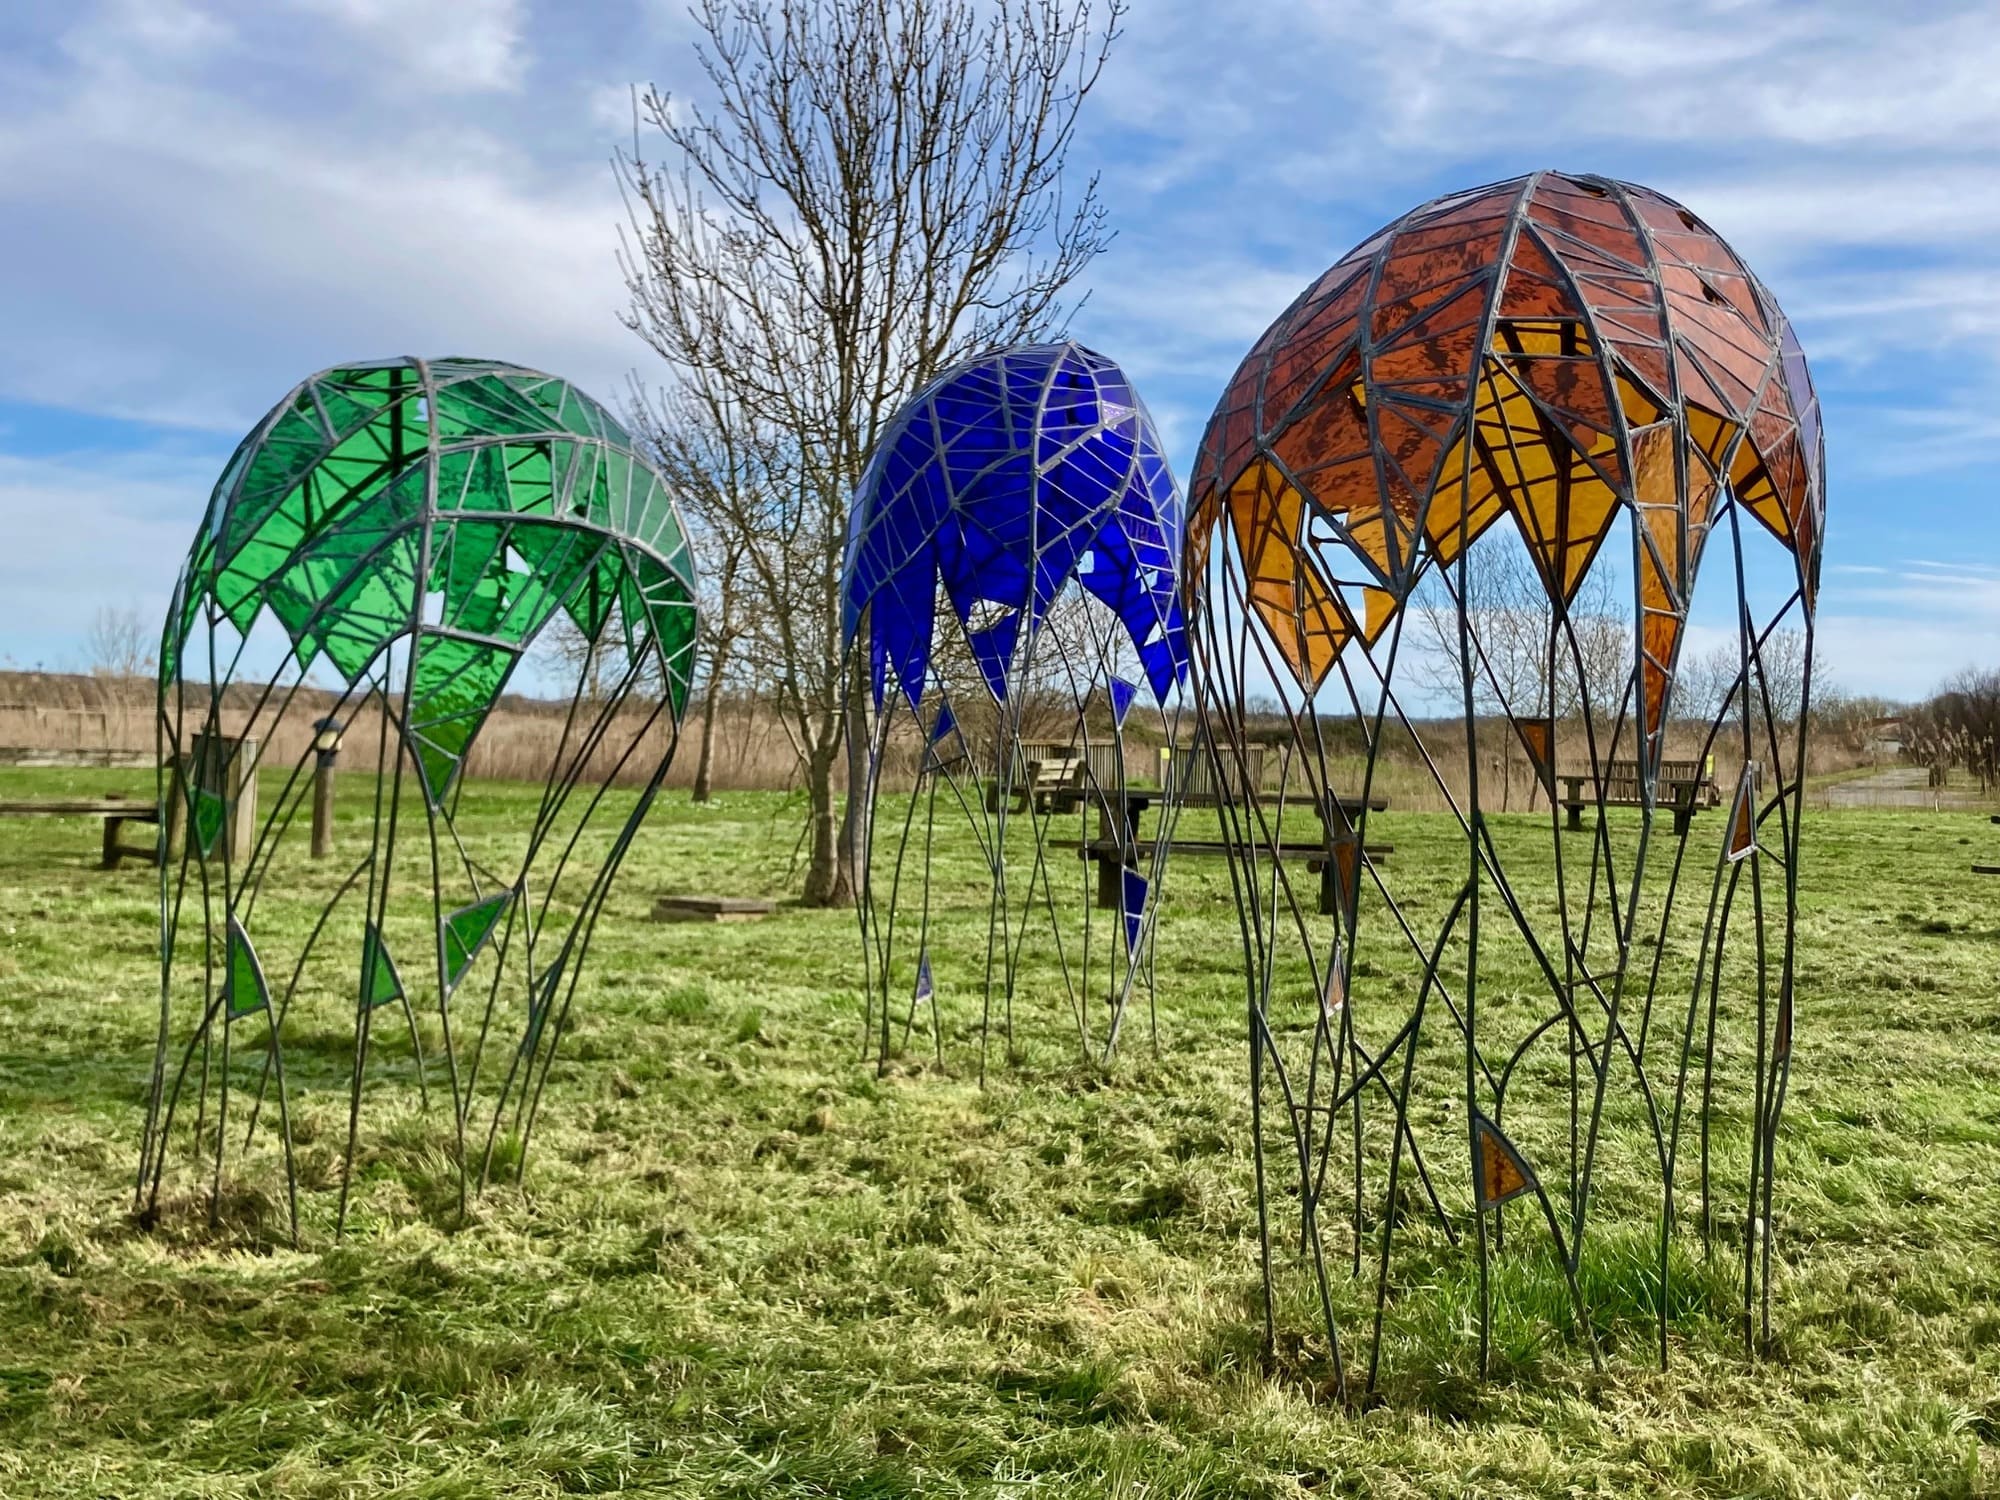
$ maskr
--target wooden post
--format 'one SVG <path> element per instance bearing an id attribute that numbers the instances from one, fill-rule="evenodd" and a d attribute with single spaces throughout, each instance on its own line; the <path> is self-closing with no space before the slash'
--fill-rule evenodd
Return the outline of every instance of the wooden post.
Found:
<path id="1" fill-rule="evenodd" d="M 315 768 L 310 852 L 313 859 L 325 859 L 332 851 L 331 823 L 333 809 L 334 765 L 332 755 L 320 754 Z"/>
<path id="2" fill-rule="evenodd" d="M 240 868 L 249 862 L 257 829 L 256 809 L 258 742 L 255 738 L 199 733 L 193 736 L 189 753 L 178 758 L 173 766 L 172 793 L 162 813 L 166 821 L 165 848 L 173 849 L 184 835 L 192 845 L 198 843 L 187 811 L 191 788 L 206 791 L 224 800 L 223 832 L 205 858 L 219 859 L 226 844 L 231 865 Z M 197 857 L 205 856 L 196 846 Z"/>

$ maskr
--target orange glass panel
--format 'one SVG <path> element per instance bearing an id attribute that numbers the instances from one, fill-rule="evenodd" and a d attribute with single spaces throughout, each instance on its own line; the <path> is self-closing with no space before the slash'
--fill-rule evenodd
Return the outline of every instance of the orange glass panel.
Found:
<path id="1" fill-rule="evenodd" d="M 1481 1210 L 1495 1208 L 1531 1189 L 1531 1179 L 1519 1154 L 1491 1123 L 1482 1118 L 1475 1121 L 1475 1166 Z"/>

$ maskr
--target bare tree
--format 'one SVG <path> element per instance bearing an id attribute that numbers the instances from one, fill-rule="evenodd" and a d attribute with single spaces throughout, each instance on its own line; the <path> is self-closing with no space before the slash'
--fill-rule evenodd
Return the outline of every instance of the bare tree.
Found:
<path id="1" fill-rule="evenodd" d="M 1068 316 L 1063 293 L 1109 240 L 1094 178 L 1066 193 L 1063 170 L 1080 111 L 1116 37 L 1123 0 L 1116 0 L 907 0 L 698 0 L 693 11 L 710 104 L 682 102 L 650 89 L 638 100 L 634 146 L 617 161 L 632 221 L 621 259 L 632 301 L 627 320 L 703 407 L 742 428 L 763 457 L 759 482 L 735 497 L 729 523 L 740 535 L 773 659 L 760 666 L 804 768 L 811 816 L 807 901 L 832 904 L 852 899 L 853 852 L 863 839 L 851 798 L 845 837 L 837 837 L 833 776 L 846 740 L 851 786 L 865 752 L 863 674 L 850 673 L 842 641 L 840 587 L 849 500 L 884 425 L 910 393 L 951 362 L 982 348 L 1060 330 Z"/>
<path id="2" fill-rule="evenodd" d="M 566 610 L 558 609 L 550 618 L 541 637 L 535 642 L 535 650 L 560 667 L 561 681 L 575 680 L 574 694 L 582 705 L 594 707 L 600 705 L 609 697 L 615 682 L 619 664 L 610 644 L 618 635 L 615 625 L 607 629 L 595 641 L 576 625 Z"/>
<path id="3" fill-rule="evenodd" d="M 1433 696 L 1457 709 L 1464 703 L 1466 669 L 1459 626 L 1461 605 L 1470 627 L 1473 714 L 1480 719 L 1576 719 L 1587 713 L 1600 729 L 1608 728 L 1623 702 L 1630 679 L 1631 627 L 1617 613 L 1610 580 L 1601 569 L 1587 573 L 1560 616 L 1540 571 L 1516 534 L 1489 535 L 1467 551 L 1462 575 L 1457 565 L 1429 573 L 1411 597 L 1422 647 L 1412 667 L 1419 681 Z M 1503 726 L 1497 755 L 1502 776 L 1501 807 L 1510 806 L 1514 733 Z M 1530 782 L 1530 806 L 1538 782 Z"/>
<path id="4" fill-rule="evenodd" d="M 157 638 L 134 608 L 100 607 L 95 613 L 86 641 L 91 673 L 101 678 L 122 681 L 152 677 L 155 671 Z"/>
<path id="5" fill-rule="evenodd" d="M 697 556 L 702 559 L 698 667 L 701 673 L 698 757 L 690 800 L 711 801 L 717 721 L 723 697 L 746 655 L 756 655 L 760 622 L 757 591 L 750 586 L 751 533 L 739 522 L 760 508 L 750 492 L 767 480 L 768 466 L 749 442 L 756 437 L 756 424 L 709 408 L 684 384 L 649 397 L 643 389 L 633 390 L 633 423 L 679 499 Z"/>

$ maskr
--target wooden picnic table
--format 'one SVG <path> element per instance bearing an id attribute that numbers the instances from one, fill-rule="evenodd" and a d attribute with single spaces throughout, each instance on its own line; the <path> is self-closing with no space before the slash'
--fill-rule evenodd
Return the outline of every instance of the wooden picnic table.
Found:
<path id="1" fill-rule="evenodd" d="M 157 864 L 159 857 L 158 838 L 150 845 L 126 845 L 121 842 L 123 827 L 128 822 L 159 824 L 160 818 L 158 803 L 133 801 L 112 794 L 101 798 L 0 801 L 0 817 L 48 815 L 97 817 L 103 820 L 101 869 L 117 869 L 123 858 L 141 858 Z"/>
<path id="2" fill-rule="evenodd" d="M 1611 760 L 1597 773 L 1561 774 L 1565 794 L 1561 800 L 1567 814 L 1566 828 L 1571 831 L 1583 831 L 1582 810 L 1594 802 L 1599 806 L 1642 807 L 1647 805 L 1637 760 Z M 1683 836 L 1697 811 L 1720 805 L 1720 792 L 1712 778 L 1712 756 L 1709 761 L 1662 760 L 1657 768 L 1655 805 L 1673 812 L 1675 836 Z"/>
<path id="3" fill-rule="evenodd" d="M 1376 794 L 1365 799 L 1336 795 L 1328 800 L 1301 796 L 1257 797 L 1257 805 L 1282 813 L 1287 808 L 1309 809 L 1319 832 L 1316 838 L 1283 841 L 1280 847 L 1259 844 L 1267 854 L 1306 856 L 1308 870 L 1321 875 L 1320 912 L 1330 914 L 1341 909 L 1344 882 L 1354 878 L 1362 851 L 1354 827 L 1363 810 L 1384 811 L 1389 806 L 1387 798 Z M 1141 856 L 1152 858 L 1162 841 L 1141 837 L 1140 822 L 1147 810 L 1170 794 L 1153 788 L 1111 788 L 1098 791 L 1098 831 L 1096 839 L 1056 841 L 1055 847 L 1078 849 L 1079 858 L 1095 861 L 1098 872 L 1096 903 L 1100 909 L 1119 909 L 1123 900 L 1123 869 L 1138 868 Z M 1236 845 L 1224 839 L 1167 839 L 1168 855 L 1228 855 Z M 1235 805 L 1244 800 L 1207 794 L 1190 794 L 1175 800 L 1181 807 Z M 1392 845 L 1369 845 L 1364 852 L 1371 861 L 1393 853 Z M 1326 827 L 1325 810 L 1329 802 L 1338 808 L 1339 820 L 1333 830 Z"/>

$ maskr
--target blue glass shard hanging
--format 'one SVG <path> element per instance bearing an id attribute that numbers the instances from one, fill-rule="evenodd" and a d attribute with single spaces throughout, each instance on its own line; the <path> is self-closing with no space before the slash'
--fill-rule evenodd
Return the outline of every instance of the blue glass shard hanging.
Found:
<path id="1" fill-rule="evenodd" d="M 956 727 L 956 719 L 949 702 L 945 701 L 940 706 L 929 733 L 929 742 L 934 746 L 947 737 Z"/>
<path id="2" fill-rule="evenodd" d="M 913 1003 L 920 1003 L 934 998 L 935 992 L 934 980 L 927 950 L 920 957 L 913 993 Z"/>
<path id="3" fill-rule="evenodd" d="M 1126 867 L 1122 873 L 1122 908 L 1125 934 L 1128 951 L 1138 951 L 1149 886 L 1146 876 L 1137 869 Z"/>
<path id="4" fill-rule="evenodd" d="M 1156 746 L 1193 738 L 1182 734 L 1188 645 L 1180 585 L 1182 497 L 1146 407 L 1116 363 L 1072 341 L 1001 348 L 954 365 L 922 387 L 888 424 L 853 499 L 842 589 L 845 632 L 866 665 L 873 716 L 860 903 L 871 1033 L 885 1066 L 893 1045 L 891 992 L 898 942 L 927 956 L 930 922 L 954 901 L 980 902 L 1001 940 L 986 945 L 982 983 L 955 988 L 983 995 L 978 1041 L 983 1075 L 991 1026 L 1004 1026 L 1009 1053 L 1020 1052 L 1012 1005 L 1021 972 L 1054 972 L 1075 1022 L 1059 1029 L 1097 1065 L 1109 1063 L 1133 987 L 1151 971 L 1144 958 L 1145 903 L 1157 885 L 1176 813 L 1153 782 Z M 986 860 L 990 879 L 972 893 L 932 882 L 933 861 L 949 854 L 952 840 Z M 1055 872 L 1075 867 L 1051 855 L 1064 844 L 1095 865 L 1095 899 Z M 1116 922 L 1125 942 L 1090 941 L 1091 922 Z M 938 750 L 949 730 L 963 748 L 952 758 Z M 1101 831 L 1094 837 L 1057 823 L 1074 819 Z M 927 694 L 940 700 L 934 716 L 919 711 Z M 1126 777 L 1127 750 L 1137 755 L 1138 775 Z"/>
<path id="5" fill-rule="evenodd" d="M 1113 676 L 1107 685 L 1108 695 L 1114 724 L 1121 730 L 1139 690 L 1135 685 L 1121 677 Z"/>

